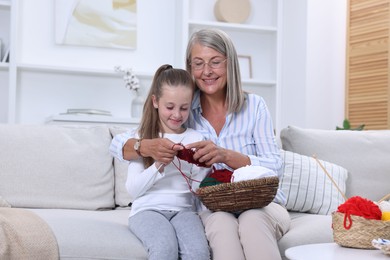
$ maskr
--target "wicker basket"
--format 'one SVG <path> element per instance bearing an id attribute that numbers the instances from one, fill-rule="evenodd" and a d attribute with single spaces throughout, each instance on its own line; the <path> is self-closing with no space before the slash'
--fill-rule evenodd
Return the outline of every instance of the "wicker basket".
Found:
<path id="1" fill-rule="evenodd" d="M 390 221 L 385 221 L 369 219 L 364 218 L 359 216 L 351 215 L 352 224 L 349 230 L 344 227 L 344 213 L 334 212 L 332 215 L 333 237 L 335 242 L 340 245 L 346 247 L 366 249 L 376 249 L 372 244 L 372 240 L 380 238 L 386 239 L 390 239 Z"/>
<path id="2" fill-rule="evenodd" d="M 197 194 L 205 206 L 214 211 L 219 211 L 238 212 L 244 210 L 255 208 L 261 208 L 267 206 L 275 197 L 278 187 L 279 180 L 278 177 L 265 177 L 265 178 L 229 183 L 224 183 L 212 186 L 208 186 L 197 189 Z"/>

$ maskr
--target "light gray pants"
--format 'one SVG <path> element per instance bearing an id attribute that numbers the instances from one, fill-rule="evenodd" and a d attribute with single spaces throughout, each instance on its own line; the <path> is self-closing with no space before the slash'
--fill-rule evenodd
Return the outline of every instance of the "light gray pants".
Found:
<path id="1" fill-rule="evenodd" d="M 198 214 L 192 211 L 159 211 L 147 210 L 140 212 L 129 218 L 129 229 L 140 239 L 148 253 L 150 260 L 175 260 L 179 259 L 186 260 L 210 260 L 210 252 L 202 223 Z"/>

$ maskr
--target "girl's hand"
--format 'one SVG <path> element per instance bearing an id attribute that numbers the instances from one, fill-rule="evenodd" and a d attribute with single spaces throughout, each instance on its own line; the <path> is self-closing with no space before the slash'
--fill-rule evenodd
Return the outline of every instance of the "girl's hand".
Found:
<path id="1" fill-rule="evenodd" d="M 165 165 L 169 164 L 174 158 L 179 150 L 184 149 L 180 146 L 176 145 L 175 146 L 173 142 L 166 138 L 157 138 L 153 139 L 143 139 L 142 141 L 141 150 L 141 154 L 145 157 L 152 157 L 155 161 Z"/>

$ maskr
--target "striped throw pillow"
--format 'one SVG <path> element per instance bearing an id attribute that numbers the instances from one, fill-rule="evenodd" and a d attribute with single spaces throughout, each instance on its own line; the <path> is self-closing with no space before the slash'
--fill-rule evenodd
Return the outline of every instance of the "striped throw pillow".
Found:
<path id="1" fill-rule="evenodd" d="M 284 160 L 284 173 L 280 183 L 280 187 L 284 193 L 287 199 L 286 208 L 291 211 L 325 215 L 329 215 L 336 210 L 338 206 L 344 202 L 344 198 L 337 188 L 332 182 L 315 158 L 288 151 L 281 150 L 282 159 Z M 340 166 L 323 160 L 318 160 L 330 175 L 337 185 L 341 192 L 345 194 L 348 171 L 344 168 Z"/>

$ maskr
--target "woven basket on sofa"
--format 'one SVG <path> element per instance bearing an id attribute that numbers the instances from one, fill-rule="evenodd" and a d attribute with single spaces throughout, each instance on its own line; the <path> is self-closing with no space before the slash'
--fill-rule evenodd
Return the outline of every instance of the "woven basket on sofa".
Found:
<path id="1" fill-rule="evenodd" d="M 345 247 L 357 248 L 366 249 L 376 249 L 372 244 L 372 240 L 380 238 L 390 239 L 390 221 L 386 221 L 370 219 L 354 215 L 350 215 L 352 222 L 350 229 L 346 229 L 344 226 L 344 219 L 345 213 L 335 212 L 332 215 L 332 221 L 333 233 L 334 241 L 338 244 Z"/>
<path id="2" fill-rule="evenodd" d="M 255 208 L 261 208 L 267 206 L 274 198 L 278 189 L 279 179 L 278 177 L 267 177 L 263 178 L 229 183 L 224 183 L 212 186 L 208 186 L 202 187 L 197 190 L 197 194 L 205 206 L 211 210 L 216 211 L 222 211 L 235 212 Z"/>

